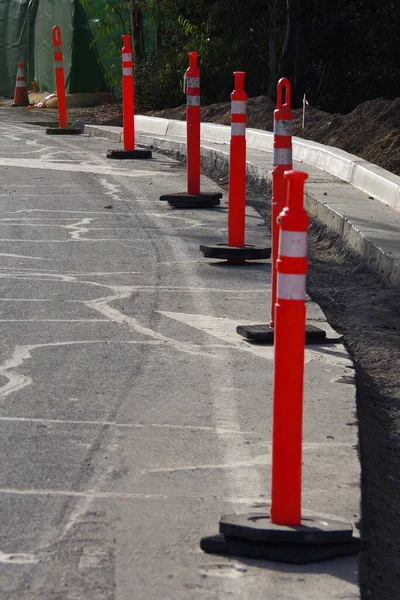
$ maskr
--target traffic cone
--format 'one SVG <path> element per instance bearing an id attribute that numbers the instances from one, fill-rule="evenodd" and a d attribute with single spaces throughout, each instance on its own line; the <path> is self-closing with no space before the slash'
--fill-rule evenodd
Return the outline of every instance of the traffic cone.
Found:
<path id="1" fill-rule="evenodd" d="M 26 84 L 24 78 L 23 65 L 22 61 L 18 63 L 18 68 L 15 88 L 14 101 L 13 106 L 29 106 L 28 92 Z"/>

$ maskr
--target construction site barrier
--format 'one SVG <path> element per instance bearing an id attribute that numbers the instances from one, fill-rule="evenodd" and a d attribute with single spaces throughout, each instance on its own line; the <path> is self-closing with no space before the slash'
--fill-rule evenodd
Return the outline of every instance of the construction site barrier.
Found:
<path id="1" fill-rule="evenodd" d="M 198 56 L 198 52 L 189 52 L 189 66 L 186 72 L 186 90 L 187 106 L 186 110 L 187 130 L 187 176 L 188 194 L 196 195 L 200 193 L 200 71 L 197 64 Z"/>
<path id="2" fill-rule="evenodd" d="M 133 72 L 132 51 L 130 35 L 123 35 L 124 44 L 122 50 L 122 80 L 123 102 L 123 132 L 124 150 L 134 150 L 134 87 Z"/>
<path id="3" fill-rule="evenodd" d="M 281 525 L 295 526 L 301 523 L 301 467 L 303 381 L 306 313 L 305 298 L 307 263 L 307 233 L 309 218 L 303 207 L 303 194 L 304 182 L 308 176 L 304 172 L 288 171 L 285 174 L 288 184 L 287 205 L 278 217 L 280 227 L 279 248 L 277 260 L 277 295 L 275 309 L 274 373 L 273 396 L 272 472 L 271 501 L 271 522 Z"/>
<path id="4" fill-rule="evenodd" d="M 200 245 L 200 250 L 206 258 L 214 258 L 225 259 L 232 264 L 244 264 L 246 260 L 270 258 L 270 248 L 259 248 L 253 245 L 245 245 L 246 169 L 246 111 L 247 95 L 244 89 L 245 72 L 234 72 L 235 88 L 231 95 L 231 128 L 228 196 L 228 244 L 206 245 Z"/>
<path id="5" fill-rule="evenodd" d="M 286 180 L 284 176 L 285 171 L 292 169 L 292 112 L 290 106 L 290 97 L 291 89 L 289 80 L 285 78 L 281 78 L 278 83 L 277 88 L 277 106 L 274 112 L 274 135 L 273 158 L 272 185 L 271 220 L 272 264 L 272 271 L 271 284 L 272 288 L 271 299 L 271 309 L 270 326 L 274 328 L 274 314 L 276 295 L 276 286 L 277 276 L 276 263 L 278 252 L 279 228 L 277 221 L 278 216 L 285 206 L 286 196 Z M 285 90 L 285 98 L 282 97 Z"/>
<path id="6" fill-rule="evenodd" d="M 135 149 L 134 116 L 134 88 L 133 63 L 131 39 L 131 35 L 123 35 L 122 62 L 122 85 L 123 107 L 123 150 L 114 149 L 107 152 L 107 158 L 118 159 L 145 159 L 152 158 L 152 154 L 150 150 Z"/>
<path id="7" fill-rule="evenodd" d="M 187 188 L 187 193 L 179 193 L 167 194 L 160 196 L 160 200 L 168 202 L 170 206 L 178 208 L 203 208 L 216 206 L 220 204 L 220 199 L 223 193 L 200 193 L 200 132 L 201 128 L 200 101 L 200 71 L 197 63 L 198 59 L 198 52 L 188 52 L 189 64 L 184 77 L 184 89 L 187 103 L 186 110 L 186 134 Z"/>
<path id="8" fill-rule="evenodd" d="M 274 366 L 271 497 L 270 511 L 223 515 L 219 522 L 219 534 L 201 539 L 200 546 L 207 553 L 255 558 L 295 564 L 303 564 L 357 553 L 366 547 L 365 541 L 353 536 L 352 524 L 316 516 L 301 517 L 302 435 L 303 390 L 306 316 L 305 296 L 307 264 L 307 233 L 309 218 L 303 207 L 304 183 L 307 177 L 306 173 L 291 170 L 284 173 L 287 180 L 287 205 L 279 215 L 280 231 L 277 265 L 277 295 L 275 313 L 275 343 Z"/>
<path id="9" fill-rule="evenodd" d="M 279 225 L 277 218 L 285 206 L 287 194 L 287 181 L 285 177 L 285 171 L 292 169 L 292 111 L 290 105 L 291 86 L 288 78 L 281 78 L 277 85 L 277 106 L 274 112 L 274 131 L 273 154 L 271 213 L 271 244 L 272 248 L 271 269 L 271 287 L 270 320 L 269 324 L 245 325 L 239 325 L 236 329 L 238 334 L 253 342 L 273 344 L 274 340 L 274 329 L 277 286 L 277 265 L 279 234 Z M 326 332 L 315 326 L 307 325 L 305 331 L 305 340 L 312 342 L 323 342 L 326 337 Z"/>
<path id="10" fill-rule="evenodd" d="M 61 32 L 59 26 L 54 26 L 52 32 L 52 38 L 54 61 L 58 105 L 59 127 L 62 128 L 66 128 L 68 124 L 67 119 L 65 85 L 62 48 Z"/>
<path id="11" fill-rule="evenodd" d="M 244 89 L 244 84 L 245 72 L 234 72 L 235 82 L 235 88 L 231 95 L 231 129 L 230 152 L 229 175 L 228 204 L 228 246 L 243 247 L 245 242 L 245 202 L 246 180 L 246 109 L 247 95 Z"/>
<path id="12" fill-rule="evenodd" d="M 62 43 L 61 32 L 60 27 L 54 26 L 52 29 L 52 39 L 55 75 L 58 112 L 59 128 L 47 128 L 45 133 L 50 134 L 77 135 L 83 133 L 81 128 L 68 127 L 66 100 L 65 84 L 63 60 Z"/>
<path id="13" fill-rule="evenodd" d="M 28 106 L 29 104 L 28 92 L 24 77 L 23 62 L 19 61 L 18 65 L 15 88 L 13 104 L 12 106 Z"/>

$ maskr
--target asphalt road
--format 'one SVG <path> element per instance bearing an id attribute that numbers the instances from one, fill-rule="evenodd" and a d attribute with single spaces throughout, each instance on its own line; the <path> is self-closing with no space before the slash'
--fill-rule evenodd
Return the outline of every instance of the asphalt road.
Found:
<path id="1" fill-rule="evenodd" d="M 356 558 L 347 558 L 303 568 L 205 555 L 199 548 L 200 537 L 217 532 L 220 513 L 265 509 L 269 498 L 272 366 L 273 348 L 252 346 L 236 335 L 236 324 L 268 320 L 270 262 L 234 267 L 202 258 L 198 244 L 226 240 L 226 202 L 212 211 L 175 211 L 157 200 L 162 193 L 185 190 L 185 170 L 176 162 L 159 154 L 151 161 L 117 163 L 104 158 L 110 143 L 99 138 L 46 136 L 44 128 L 0 122 L 0 243 L 1 273 L 0 417 L 2 462 L 0 468 L 0 590 L 2 600 L 115 600 L 232 598 L 300 600 L 359 597 Z M 340 342 L 329 347 L 306 349 L 306 396 L 304 422 L 304 510 L 354 522 L 358 520 L 359 475 L 352 362 Z M 247 210 L 248 242 L 266 243 L 268 234 L 258 214 Z M 318 306 L 308 302 L 309 321 L 330 330 Z M 215 184 L 203 177 L 202 191 L 215 191 Z"/>

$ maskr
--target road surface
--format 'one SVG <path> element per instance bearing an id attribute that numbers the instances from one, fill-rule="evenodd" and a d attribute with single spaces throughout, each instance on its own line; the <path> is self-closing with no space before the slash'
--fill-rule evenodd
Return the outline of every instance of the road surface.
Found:
<path id="1" fill-rule="evenodd" d="M 200 537 L 217 533 L 220 514 L 267 509 L 269 498 L 272 369 L 273 348 L 252 346 L 236 334 L 236 324 L 266 321 L 269 309 L 270 262 L 235 267 L 202 258 L 198 244 L 226 241 L 226 197 L 216 210 L 175 211 L 157 200 L 162 193 L 185 190 L 185 170 L 176 161 L 157 154 L 150 162 L 108 161 L 105 156 L 110 141 L 86 137 L 46 136 L 44 128 L 1 122 L 0 127 L 0 224 L 1 290 L 0 417 L 2 462 L 0 469 L 0 597 L 5 600 L 121 600 L 231 598 L 299 600 L 359 597 L 356 556 L 302 567 L 206 555 L 199 548 Z M 309 347 L 306 351 L 304 426 L 304 512 L 356 522 L 359 516 L 359 467 L 357 458 L 353 366 L 341 342 L 325 347 Z M 247 210 L 248 241 L 266 244 L 268 233 L 258 214 Z M 308 319 L 333 334 L 318 307 L 308 301 Z M 202 190 L 215 191 L 215 184 L 203 177 Z"/>

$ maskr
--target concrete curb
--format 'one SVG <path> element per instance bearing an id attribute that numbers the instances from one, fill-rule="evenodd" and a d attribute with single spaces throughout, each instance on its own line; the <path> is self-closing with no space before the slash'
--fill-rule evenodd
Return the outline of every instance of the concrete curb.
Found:
<path id="1" fill-rule="evenodd" d="M 392 174 L 388 171 L 344 151 L 314 142 L 293 137 L 293 159 L 314 166 L 350 183 L 357 188 L 394 209 L 400 212 L 400 177 Z M 135 119 L 136 132 L 170 137 L 177 136 L 186 139 L 186 123 L 182 121 L 177 121 L 138 115 Z M 246 131 L 246 139 L 248 147 L 271 152 L 273 145 L 273 133 L 249 128 Z M 230 143 L 230 128 L 226 126 L 207 123 L 201 123 L 201 139 L 213 142 Z"/>
<path id="2" fill-rule="evenodd" d="M 328 202 L 310 186 L 306 189 L 305 206 L 310 215 L 316 218 L 335 231 L 356 251 L 367 260 L 373 269 L 385 280 L 395 285 L 400 285 L 400 249 L 394 248 L 393 235 L 386 245 L 382 235 L 382 229 L 397 228 L 400 235 L 400 177 L 342 150 L 294 137 L 293 142 L 293 161 L 307 164 L 344 182 L 340 193 L 343 198 L 348 194 L 349 189 L 359 191 L 358 205 L 354 209 L 360 211 L 360 222 L 340 206 L 333 207 L 334 202 Z M 135 117 L 136 142 L 172 153 L 179 158 L 186 157 L 186 122 L 176 121 L 139 115 Z M 230 127 L 202 122 L 201 129 L 201 155 L 202 167 L 207 174 L 227 173 L 229 158 Z M 254 129 L 246 129 L 246 135 L 248 151 L 247 177 L 258 185 L 268 185 L 271 180 L 273 133 Z M 122 142 L 122 129 L 117 127 L 85 125 L 85 133 L 118 142 Z M 373 209 L 375 228 L 361 226 L 368 216 L 361 212 L 366 210 L 364 193 L 373 201 Z M 260 155 L 252 158 L 251 150 Z"/>

